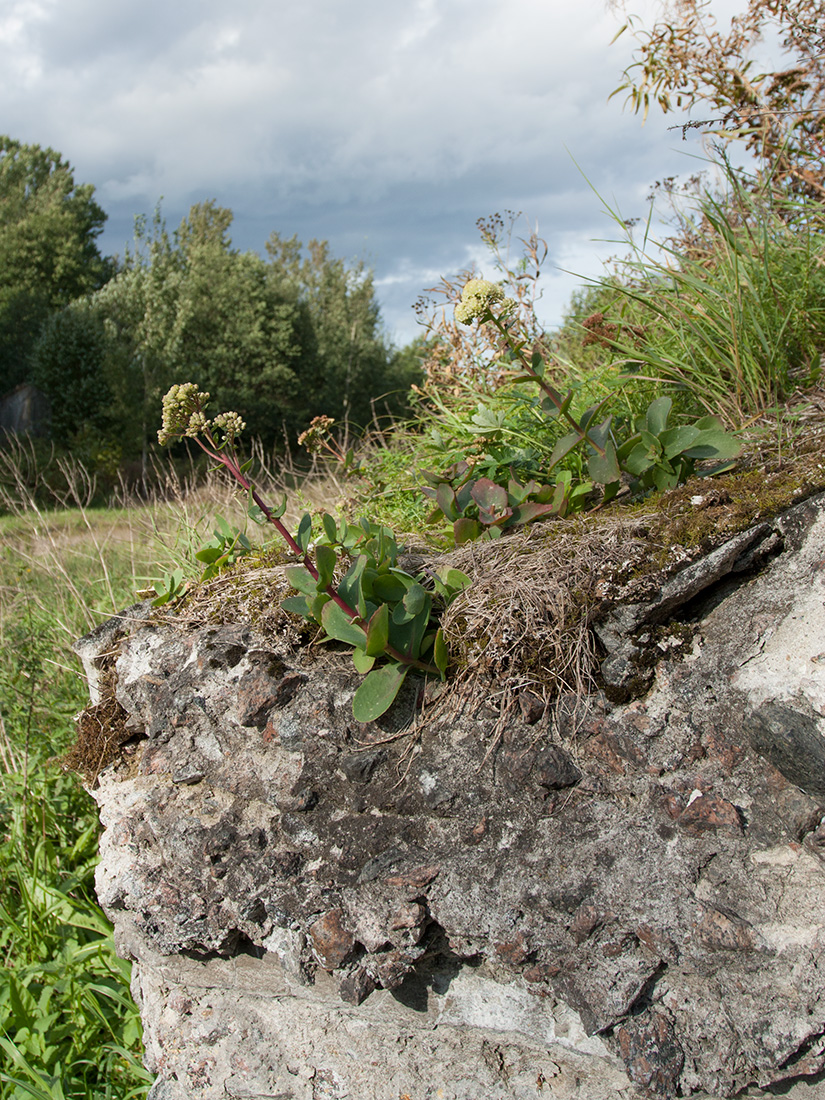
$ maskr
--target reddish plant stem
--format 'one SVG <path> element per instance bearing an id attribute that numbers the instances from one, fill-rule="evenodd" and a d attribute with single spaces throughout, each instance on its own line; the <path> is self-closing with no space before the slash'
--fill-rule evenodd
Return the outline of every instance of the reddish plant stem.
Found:
<path id="1" fill-rule="evenodd" d="M 275 516 L 257 492 L 251 482 L 246 478 L 236 460 L 217 448 L 211 433 L 207 430 L 207 437 L 214 450 L 204 444 L 199 438 L 195 437 L 195 441 L 210 458 L 223 465 L 235 480 L 249 493 L 256 504 L 292 550 L 316 582 L 319 578 L 318 570 L 279 518 Z M 350 619 L 366 633 L 368 624 L 355 610 L 354 611 L 329 583 L 324 590 Z M 404 654 L 387 644 L 384 651 L 395 660 L 423 671 L 440 675 L 438 668 Z"/>
<path id="2" fill-rule="evenodd" d="M 580 436 L 582 440 L 588 443 L 601 457 L 605 456 L 605 449 L 593 440 L 563 405 L 563 400 L 557 391 L 538 375 L 522 354 L 524 343 L 512 342 L 511 335 L 508 330 L 490 310 L 490 316 L 494 325 L 504 337 L 507 347 L 518 357 L 525 370 L 531 375 L 568 423 Z"/>

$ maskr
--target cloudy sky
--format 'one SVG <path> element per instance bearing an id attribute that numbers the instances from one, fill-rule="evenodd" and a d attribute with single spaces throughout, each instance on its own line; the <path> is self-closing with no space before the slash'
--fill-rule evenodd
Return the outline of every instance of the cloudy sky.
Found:
<path id="1" fill-rule="evenodd" d="M 3 0 L 0 10 L 0 131 L 24 142 L 52 146 L 74 165 L 76 181 L 93 183 L 109 218 L 102 244 L 106 253 L 122 253 L 138 213 L 151 213 L 159 198 L 169 227 L 177 225 L 191 203 L 211 198 L 234 210 L 233 244 L 261 251 L 270 232 L 329 239 L 335 255 L 364 259 L 373 267 L 387 329 L 402 343 L 417 333 L 411 305 L 422 288 L 484 256 L 474 223 L 478 217 L 507 209 L 525 212 L 550 244 L 543 309 L 546 322 L 555 323 L 578 280 L 564 270 L 592 277 L 616 247 L 603 241 L 616 233 L 588 182 L 627 217 L 645 215 L 645 195 L 658 177 L 694 172 L 701 145 L 667 129 L 676 120 L 652 114 L 645 126 L 616 100 L 607 101 L 631 55 L 628 35 L 609 45 L 621 22 L 598 0 L 233 0 L 17 0 Z M 631 7 L 642 16 L 656 10 L 655 0 L 637 0 Z M 721 15 L 739 5 L 713 0 Z"/>

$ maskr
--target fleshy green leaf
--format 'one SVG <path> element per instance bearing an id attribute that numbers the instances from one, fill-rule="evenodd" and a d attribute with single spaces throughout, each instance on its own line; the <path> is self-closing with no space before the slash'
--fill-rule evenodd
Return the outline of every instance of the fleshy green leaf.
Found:
<path id="1" fill-rule="evenodd" d="M 290 585 L 298 591 L 310 597 L 314 596 L 317 590 L 315 580 L 305 567 L 301 566 L 289 566 L 285 569 L 285 573 Z"/>
<path id="2" fill-rule="evenodd" d="M 407 674 L 410 666 L 392 662 L 369 672 L 355 694 L 353 700 L 353 715 L 357 722 L 372 722 L 386 712 L 395 700 Z"/>
<path id="3" fill-rule="evenodd" d="M 446 517 L 452 521 L 458 518 L 459 512 L 456 501 L 456 495 L 451 486 L 442 481 L 438 486 L 436 492 L 436 499 L 439 506 Z"/>
<path id="4" fill-rule="evenodd" d="M 458 593 L 471 585 L 471 578 L 461 571 L 454 568 L 446 568 L 439 571 L 439 576 L 449 592 L 454 593 Z"/>
<path id="5" fill-rule="evenodd" d="M 311 516 L 305 512 L 300 521 L 295 537 L 295 541 L 297 542 L 303 553 L 306 553 L 312 534 L 312 523 Z"/>
<path id="6" fill-rule="evenodd" d="M 581 440 L 581 435 L 577 432 L 571 432 L 558 440 L 551 454 L 548 464 L 548 469 L 550 469 L 565 457 Z"/>
<path id="7" fill-rule="evenodd" d="M 599 484 L 607 484 L 620 479 L 620 471 L 613 441 L 608 439 L 605 443 L 605 455 L 595 453 L 588 455 L 588 470 L 593 481 Z"/>
<path id="8" fill-rule="evenodd" d="M 307 598 L 308 610 L 312 619 L 318 623 L 322 623 L 322 611 L 324 606 L 329 602 L 331 597 L 326 592 L 321 592 L 311 598 Z"/>
<path id="9" fill-rule="evenodd" d="M 443 635 L 443 630 L 439 627 L 435 637 L 433 658 L 443 681 L 449 662 L 449 653 Z"/>
<path id="10" fill-rule="evenodd" d="M 357 602 L 360 589 L 361 577 L 367 565 L 368 560 L 366 555 L 360 554 L 353 563 L 338 588 L 339 595 L 350 606 L 354 606 Z"/>
<path id="11" fill-rule="evenodd" d="M 382 602 L 394 603 L 402 599 L 407 589 L 409 581 L 406 585 L 399 576 L 393 573 L 381 573 L 376 575 L 373 584 L 373 594 L 376 599 Z"/>
<path id="12" fill-rule="evenodd" d="M 337 525 L 334 518 L 329 513 L 324 513 L 321 518 L 325 534 L 331 543 L 335 543 L 337 540 Z"/>
<path id="13" fill-rule="evenodd" d="M 646 415 L 646 427 L 649 432 L 658 437 L 666 428 L 672 406 L 672 399 L 668 397 L 664 396 L 653 400 L 649 406 Z"/>
<path id="14" fill-rule="evenodd" d="M 388 643 L 389 613 L 388 605 L 384 603 L 374 612 L 367 625 L 365 653 L 369 656 L 378 656 L 384 652 Z"/>
<path id="15" fill-rule="evenodd" d="M 353 622 L 338 604 L 331 600 L 323 606 L 322 615 L 322 625 L 330 637 L 363 649 L 366 643 L 366 635 L 363 629 Z"/>
<path id="16" fill-rule="evenodd" d="M 715 459 L 725 462 L 736 458 L 740 455 L 742 448 L 741 442 L 729 433 L 716 429 L 699 430 L 699 432 L 691 446 L 683 452 L 686 457 L 697 459 Z"/>
<path id="17" fill-rule="evenodd" d="M 461 517 L 453 523 L 454 538 L 456 546 L 460 546 L 476 539 L 480 536 L 482 529 L 480 523 L 476 520 L 465 517 Z"/>
<path id="18" fill-rule="evenodd" d="M 489 513 L 502 513 L 508 508 L 508 499 L 506 490 L 488 478 L 480 478 L 475 483 L 471 492 L 472 497 L 482 510 Z"/>
<path id="19" fill-rule="evenodd" d="M 283 609 L 300 615 L 310 620 L 315 621 L 314 617 L 309 610 L 308 601 L 306 596 L 290 596 L 283 599 L 281 605 Z"/>
<path id="20" fill-rule="evenodd" d="M 553 514 L 555 510 L 552 503 L 543 504 L 535 502 L 527 502 L 516 508 L 513 512 L 512 520 L 514 524 L 526 524 L 540 517 Z"/>
<path id="21" fill-rule="evenodd" d="M 332 582 L 335 567 L 337 563 L 337 557 L 334 550 L 329 546 L 324 544 L 316 545 L 315 555 L 316 557 L 316 566 L 320 577 L 316 583 L 316 590 L 320 592 L 327 588 Z"/>
<path id="22" fill-rule="evenodd" d="M 686 451 L 693 445 L 700 433 L 695 427 L 688 425 L 682 425 L 660 432 L 659 439 L 664 451 L 665 458 L 671 459 Z"/>
<path id="23" fill-rule="evenodd" d="M 428 597 L 425 589 L 418 583 L 411 584 L 405 594 L 403 600 L 403 604 L 408 614 L 414 616 L 420 613 Z"/>
<path id="24" fill-rule="evenodd" d="M 214 562 L 222 556 L 222 548 L 214 545 L 205 545 L 194 555 L 197 560 L 206 563 L 210 563 Z"/>
<path id="25" fill-rule="evenodd" d="M 357 648 L 353 652 L 352 657 L 353 663 L 356 669 L 360 674 L 364 675 L 372 669 L 376 660 L 375 656 L 368 656 L 363 649 Z"/>

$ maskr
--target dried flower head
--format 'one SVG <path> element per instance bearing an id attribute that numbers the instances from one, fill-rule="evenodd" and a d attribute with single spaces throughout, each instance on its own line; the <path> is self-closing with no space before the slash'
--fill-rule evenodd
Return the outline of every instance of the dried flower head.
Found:
<path id="1" fill-rule="evenodd" d="M 462 291 L 461 298 L 455 309 L 455 317 L 458 322 L 469 325 L 475 320 L 484 319 L 495 305 L 499 314 L 507 312 L 516 306 L 515 300 L 504 297 L 504 292 L 498 284 L 483 279 L 471 279 L 465 285 Z"/>
<path id="2" fill-rule="evenodd" d="M 308 429 L 299 435 L 298 444 L 305 447 L 310 453 L 320 453 L 333 425 L 336 421 L 325 414 L 313 418 Z"/>
<path id="3" fill-rule="evenodd" d="M 162 428 L 158 432 L 158 440 L 161 445 L 165 445 L 177 438 L 196 435 L 208 426 L 204 411 L 210 395 L 206 392 L 201 392 L 195 383 L 174 384 L 163 398 Z"/>

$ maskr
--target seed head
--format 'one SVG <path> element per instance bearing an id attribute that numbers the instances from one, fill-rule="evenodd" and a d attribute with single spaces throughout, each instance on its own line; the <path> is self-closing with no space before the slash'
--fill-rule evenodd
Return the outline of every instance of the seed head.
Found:
<path id="1" fill-rule="evenodd" d="M 329 434 L 331 428 L 336 421 L 325 414 L 313 418 L 308 429 L 299 435 L 298 444 L 305 447 L 310 453 L 320 453 Z"/>
<path id="2" fill-rule="evenodd" d="M 512 299 L 506 298 L 502 289 L 498 284 L 483 279 L 472 279 L 467 282 L 462 291 L 461 298 L 455 309 L 455 317 L 458 322 L 469 325 L 475 320 L 484 319 L 495 305 L 498 314 L 506 312 L 514 308 L 515 303 Z"/>

